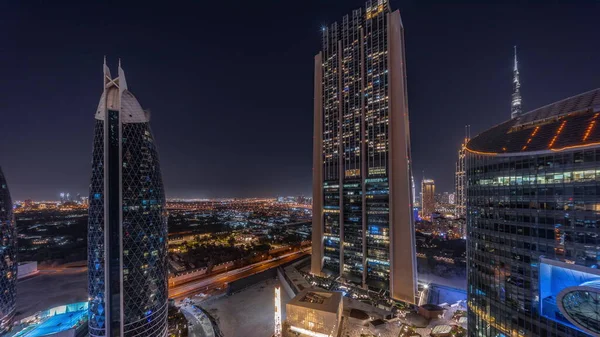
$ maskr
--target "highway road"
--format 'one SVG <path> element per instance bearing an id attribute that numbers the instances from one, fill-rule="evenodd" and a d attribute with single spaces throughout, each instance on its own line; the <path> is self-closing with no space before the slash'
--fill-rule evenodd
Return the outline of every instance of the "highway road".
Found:
<path id="1" fill-rule="evenodd" d="M 177 300 L 200 293 L 207 293 L 212 291 L 224 289 L 228 283 L 271 269 L 308 255 L 311 248 L 307 247 L 301 251 L 286 254 L 276 258 L 226 272 L 205 278 L 200 280 L 169 288 L 169 297 Z"/>
<path id="2" fill-rule="evenodd" d="M 174 288 L 203 279 L 227 272 L 227 270 L 231 270 L 229 269 L 224 269 L 222 270 L 217 272 L 213 272 L 206 274 L 202 274 L 195 276 L 182 280 L 175 281 L 173 278 L 169 279 L 169 288 Z M 301 250 L 305 252 L 307 248 L 310 248 L 310 244 L 306 245 L 303 246 L 305 247 Z M 277 251 L 272 254 L 277 254 L 281 253 L 281 251 Z M 268 261 L 264 261 L 256 263 L 257 265 L 263 262 L 267 262 Z M 296 252 L 298 251 L 293 251 Z"/>

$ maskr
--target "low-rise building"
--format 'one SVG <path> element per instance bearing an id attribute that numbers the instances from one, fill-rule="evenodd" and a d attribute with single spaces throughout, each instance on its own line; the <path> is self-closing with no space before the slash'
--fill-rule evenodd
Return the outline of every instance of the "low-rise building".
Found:
<path id="1" fill-rule="evenodd" d="M 337 336 L 343 309 L 342 292 L 320 291 L 310 289 L 306 289 L 302 291 L 286 305 L 287 321 L 287 325 L 290 331 L 301 336 L 324 337 Z"/>

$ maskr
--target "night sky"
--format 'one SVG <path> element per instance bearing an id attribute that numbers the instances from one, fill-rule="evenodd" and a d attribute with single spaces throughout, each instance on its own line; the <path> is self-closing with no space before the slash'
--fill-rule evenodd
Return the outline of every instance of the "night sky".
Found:
<path id="1" fill-rule="evenodd" d="M 364 4 L 362 0 L 232 1 L 185 1 L 90 3 L 86 1 L 10 1 L 0 3 L 0 159 L 14 199 L 55 199 L 60 191 L 87 195 L 90 174 L 94 115 L 102 89 L 102 59 L 105 54 L 115 75 L 117 59 L 121 57 L 129 87 L 145 109 L 152 110 L 152 127 L 158 145 L 167 197 L 237 197 L 311 194 L 313 91 L 313 58 L 320 48 L 320 26 L 337 20 Z M 456 153 L 467 123 L 471 125 L 473 135 L 509 118 L 513 45 L 518 44 L 524 107 L 526 111 L 600 86 L 599 3 L 591 0 L 574 5 L 528 1 L 491 5 L 448 5 L 444 2 L 391 0 L 393 9 L 400 9 L 405 28 L 407 57 L 409 103 L 415 180 L 419 185 L 424 169 L 426 177 L 435 179 L 438 191 L 452 191 Z"/>

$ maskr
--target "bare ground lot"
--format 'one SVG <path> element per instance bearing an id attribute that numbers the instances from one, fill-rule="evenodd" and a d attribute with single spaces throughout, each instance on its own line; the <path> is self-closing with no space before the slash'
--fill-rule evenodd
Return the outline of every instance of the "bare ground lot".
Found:
<path id="1" fill-rule="evenodd" d="M 31 315 L 37 312 L 61 305 L 78 302 L 87 301 L 87 269 L 83 268 L 68 268 L 59 271 L 53 270 L 41 270 L 39 275 L 17 282 L 17 288 L 16 319 L 21 319 Z"/>
<path id="2" fill-rule="evenodd" d="M 275 286 L 281 285 L 277 279 L 269 279 L 269 280 L 258 283 L 239 292 L 230 296 L 224 296 L 208 300 L 200 303 L 199 305 L 209 312 L 216 320 L 225 337 L 261 337 L 272 336 L 274 329 L 274 292 Z M 282 309 L 282 321 L 285 320 L 285 304 L 291 300 L 284 290 L 281 291 Z"/>

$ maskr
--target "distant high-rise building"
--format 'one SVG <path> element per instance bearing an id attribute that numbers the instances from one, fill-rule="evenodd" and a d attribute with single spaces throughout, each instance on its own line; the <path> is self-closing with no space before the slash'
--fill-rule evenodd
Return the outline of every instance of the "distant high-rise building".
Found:
<path id="1" fill-rule="evenodd" d="M 449 204 L 450 197 L 450 193 L 448 192 L 443 192 L 441 196 L 441 203 L 444 204 Z"/>
<path id="2" fill-rule="evenodd" d="M 465 193 L 466 185 L 466 174 L 465 170 L 466 160 L 466 146 L 470 139 L 469 135 L 469 131 L 467 131 L 464 139 L 458 152 L 458 158 L 456 163 L 455 180 L 455 189 L 456 211 L 456 215 L 459 217 L 466 217 L 466 197 Z"/>
<path id="3" fill-rule="evenodd" d="M 455 193 L 450 193 L 448 196 L 448 202 L 450 205 L 454 205 L 456 202 L 455 197 Z"/>
<path id="4" fill-rule="evenodd" d="M 435 212 L 436 201 L 435 200 L 435 184 L 434 180 L 430 179 L 423 179 L 421 192 L 422 194 L 422 216 L 431 216 L 432 213 Z"/>
<path id="5" fill-rule="evenodd" d="M 392 298 L 414 303 L 416 292 L 416 271 L 414 227 L 412 212 L 410 147 L 403 30 L 399 11 L 392 12 L 387 0 L 367 1 L 365 9 L 357 9 L 343 18 L 341 24 L 335 23 L 323 29 L 322 51 L 315 57 L 313 215 L 313 247 L 311 271 L 316 274 L 331 273 L 356 284 L 382 289 L 388 289 Z"/>
<path id="6" fill-rule="evenodd" d="M 3 171 L 0 168 L 0 336 L 11 328 L 13 319 L 15 315 L 16 303 L 16 289 L 18 264 L 17 261 L 17 238 L 16 225 L 13 213 L 13 204 Z"/>
<path id="7" fill-rule="evenodd" d="M 473 138 L 467 145 L 467 177 L 468 335 L 474 337 L 502 336 L 579 337 L 600 335 L 600 110 L 600 88 L 537 109 L 498 125 Z"/>
<path id="8" fill-rule="evenodd" d="M 165 199 L 157 150 L 149 123 L 150 115 L 140 105 L 128 88 L 123 70 L 119 64 L 118 77 L 113 79 L 105 63 L 104 68 L 104 89 L 95 116 L 95 129 L 89 202 L 88 240 L 89 306 L 89 336 L 167 336 L 168 295 L 167 288 L 167 216 L 165 208 Z"/>
<path id="9" fill-rule="evenodd" d="M 517 54 L 517 50 L 515 45 L 514 50 L 514 56 L 513 79 L 513 89 L 511 105 L 511 119 L 522 115 L 522 100 L 520 90 L 520 83 L 518 67 Z"/>

